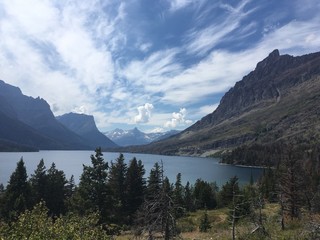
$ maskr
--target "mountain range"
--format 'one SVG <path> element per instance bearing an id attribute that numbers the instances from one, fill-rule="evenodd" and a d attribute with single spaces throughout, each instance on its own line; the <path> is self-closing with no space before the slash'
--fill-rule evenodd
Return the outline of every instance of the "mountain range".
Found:
<path id="1" fill-rule="evenodd" d="M 0 150 L 5 151 L 12 151 L 16 150 L 21 151 L 45 149 L 48 150 L 64 149 L 71 150 L 91 150 L 98 146 L 91 140 L 88 132 L 81 136 L 58 121 L 53 114 L 48 103 L 44 99 L 25 96 L 18 87 L 11 86 L 0 79 Z M 105 141 L 102 145 L 106 147 L 112 147 L 116 146 L 112 141 L 100 133 Z"/>
<path id="2" fill-rule="evenodd" d="M 180 132 L 176 130 L 171 130 L 166 132 L 146 133 L 142 132 L 137 128 L 135 128 L 130 130 L 126 130 L 118 129 L 118 128 L 114 130 L 109 132 L 104 133 L 107 137 L 117 144 L 117 145 L 122 146 L 142 145 L 168 138 L 176 134 Z"/>
<path id="3" fill-rule="evenodd" d="M 126 151 L 174 155 L 208 155 L 220 149 L 230 149 L 244 144 L 248 145 L 256 143 L 265 144 L 281 141 L 293 143 L 302 143 L 319 142 L 320 134 L 320 52 L 300 56 L 280 55 L 278 50 L 274 50 L 263 60 L 257 64 L 255 69 L 238 82 L 223 96 L 217 109 L 177 135 L 162 141 L 138 147 L 131 147 Z"/>
<path id="4" fill-rule="evenodd" d="M 280 55 L 279 50 L 274 50 L 263 60 L 257 64 L 255 69 L 239 81 L 223 96 L 217 109 L 180 133 L 174 132 L 171 137 L 162 140 L 158 137 L 169 137 L 155 134 L 146 134 L 136 129 L 126 131 L 117 129 L 105 135 L 98 131 L 92 116 L 71 113 L 55 118 L 48 104 L 44 99 L 24 96 L 19 88 L 10 85 L 0 80 L 0 150 L 10 150 L 65 149 L 92 149 L 98 145 L 107 148 L 113 148 L 117 145 L 128 147 L 115 148 L 119 151 L 124 151 L 173 155 L 208 155 L 218 150 L 229 149 L 242 145 L 275 143 L 281 141 L 293 143 L 319 143 L 320 135 L 320 52 L 300 56 Z M 135 144 L 147 144 L 142 146 L 127 146 Z"/>

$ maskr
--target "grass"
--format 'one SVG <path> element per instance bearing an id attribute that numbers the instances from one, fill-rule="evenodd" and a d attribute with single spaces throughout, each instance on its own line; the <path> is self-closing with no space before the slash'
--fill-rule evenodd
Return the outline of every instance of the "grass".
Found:
<path id="1" fill-rule="evenodd" d="M 236 223 L 236 239 L 243 240 L 273 239 L 294 240 L 320 239 L 320 215 L 310 215 L 307 211 L 303 211 L 300 219 L 294 219 L 292 220 L 288 218 L 285 219 L 285 230 L 281 230 L 280 217 L 280 209 L 278 204 L 266 204 L 262 211 L 263 217 L 263 224 L 267 234 L 267 236 L 258 231 L 252 234 L 252 230 L 257 227 L 249 217 L 241 219 Z M 228 219 L 228 208 L 221 208 L 223 209 L 209 210 L 207 212 L 211 227 L 208 232 L 204 233 L 199 231 L 200 220 L 204 213 L 204 210 L 191 213 L 177 221 L 177 228 L 180 232 L 180 235 L 175 239 L 196 240 L 194 239 L 209 240 L 213 239 L 226 240 L 232 239 L 232 234 L 231 225 Z M 142 237 L 138 238 L 127 232 L 114 238 L 117 240 L 142 239 L 147 239 Z"/>

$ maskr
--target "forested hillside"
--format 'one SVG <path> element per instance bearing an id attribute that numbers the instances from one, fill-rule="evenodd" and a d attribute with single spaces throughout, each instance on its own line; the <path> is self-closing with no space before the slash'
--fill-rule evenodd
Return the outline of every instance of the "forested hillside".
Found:
<path id="1" fill-rule="evenodd" d="M 134 236 L 141 239 L 152 239 L 157 236 L 167 240 L 192 234 L 198 236 L 214 236 L 220 239 L 244 238 L 249 239 L 272 239 L 297 235 L 299 237 L 289 239 L 317 239 L 320 235 L 319 229 L 320 219 L 320 195 L 319 188 L 320 178 L 319 169 L 320 149 L 316 148 L 307 153 L 289 145 L 283 145 L 278 154 L 285 157 L 279 159 L 277 168 L 266 168 L 261 179 L 256 183 L 252 181 L 247 186 L 240 186 L 235 175 L 220 188 L 214 182 L 210 183 L 199 179 L 193 184 L 182 185 L 181 180 L 183 176 L 178 172 L 175 183 L 170 183 L 163 170 L 162 163 L 156 163 L 147 176 L 142 162 L 133 157 L 127 165 L 122 154 L 108 165 L 99 147 L 91 157 L 91 165 L 84 165 L 79 185 L 75 186 L 73 177 L 66 179 L 64 172 L 57 169 L 54 163 L 47 169 L 42 159 L 29 179 L 22 158 L 17 164 L 16 170 L 12 174 L 6 187 L 0 186 L 0 236 L 4 239 L 43 239 L 49 236 L 53 239 L 108 239 L 119 236 L 123 239 L 130 239 Z M 198 220 L 191 216 L 198 216 Z"/>

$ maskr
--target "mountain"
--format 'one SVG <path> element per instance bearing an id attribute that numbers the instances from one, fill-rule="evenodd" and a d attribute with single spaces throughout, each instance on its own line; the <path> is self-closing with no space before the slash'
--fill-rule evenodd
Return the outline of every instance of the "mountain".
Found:
<path id="1" fill-rule="evenodd" d="M 89 143 L 91 147 L 96 148 L 96 147 L 109 148 L 113 148 L 118 146 L 113 142 L 110 139 L 100 132 L 96 126 L 95 121 L 93 116 L 89 115 L 73 113 L 68 113 L 57 117 L 57 120 L 70 130 L 76 133 L 84 139 Z"/>
<path id="2" fill-rule="evenodd" d="M 29 146 L 33 148 L 40 149 L 91 149 L 84 139 L 83 139 L 75 133 L 69 130 L 56 120 L 52 112 L 51 112 L 49 104 L 43 99 L 39 98 L 34 98 L 23 95 L 20 89 L 5 83 L 4 81 L 0 80 L 0 105 L 1 109 L 0 120 L 1 124 L 0 131 L 0 137 L 4 142 L 8 141 L 14 143 Z"/>
<path id="3" fill-rule="evenodd" d="M 213 150 L 237 147 L 243 144 L 251 144 L 255 143 L 266 144 L 281 141 L 295 143 L 306 143 L 319 141 L 320 133 L 320 52 L 300 56 L 280 55 L 278 50 L 274 50 L 267 58 L 257 64 L 255 70 L 251 72 L 240 81 L 223 96 L 217 109 L 212 113 L 206 116 L 179 134 L 166 140 L 140 147 L 128 149 L 128 151 L 164 154 L 195 155 L 209 154 Z"/>
<path id="4" fill-rule="evenodd" d="M 173 135 L 178 133 L 180 131 L 174 130 L 173 130 L 166 132 L 146 133 L 142 132 L 137 128 L 135 128 L 130 130 L 126 130 L 118 129 L 118 128 L 114 130 L 106 133 L 104 134 L 113 141 L 120 146 L 125 146 L 140 145 L 147 144 L 152 142 L 161 140 L 169 137 Z"/>

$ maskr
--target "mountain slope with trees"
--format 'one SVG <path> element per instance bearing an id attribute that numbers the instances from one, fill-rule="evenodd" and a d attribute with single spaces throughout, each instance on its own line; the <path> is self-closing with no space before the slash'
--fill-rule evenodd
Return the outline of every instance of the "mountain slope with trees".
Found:
<path id="1" fill-rule="evenodd" d="M 208 154 L 213 150 L 237 147 L 243 144 L 267 144 L 281 141 L 296 143 L 302 142 L 311 144 L 318 140 L 320 135 L 320 121 L 319 117 L 320 111 L 319 105 L 320 99 L 320 52 L 296 57 L 288 55 L 280 55 L 278 50 L 274 50 L 267 58 L 257 64 L 256 69 L 247 75 L 225 94 L 216 110 L 179 134 L 169 139 L 145 146 L 129 149 L 133 152 L 142 152 L 175 155 L 195 155 Z"/>

